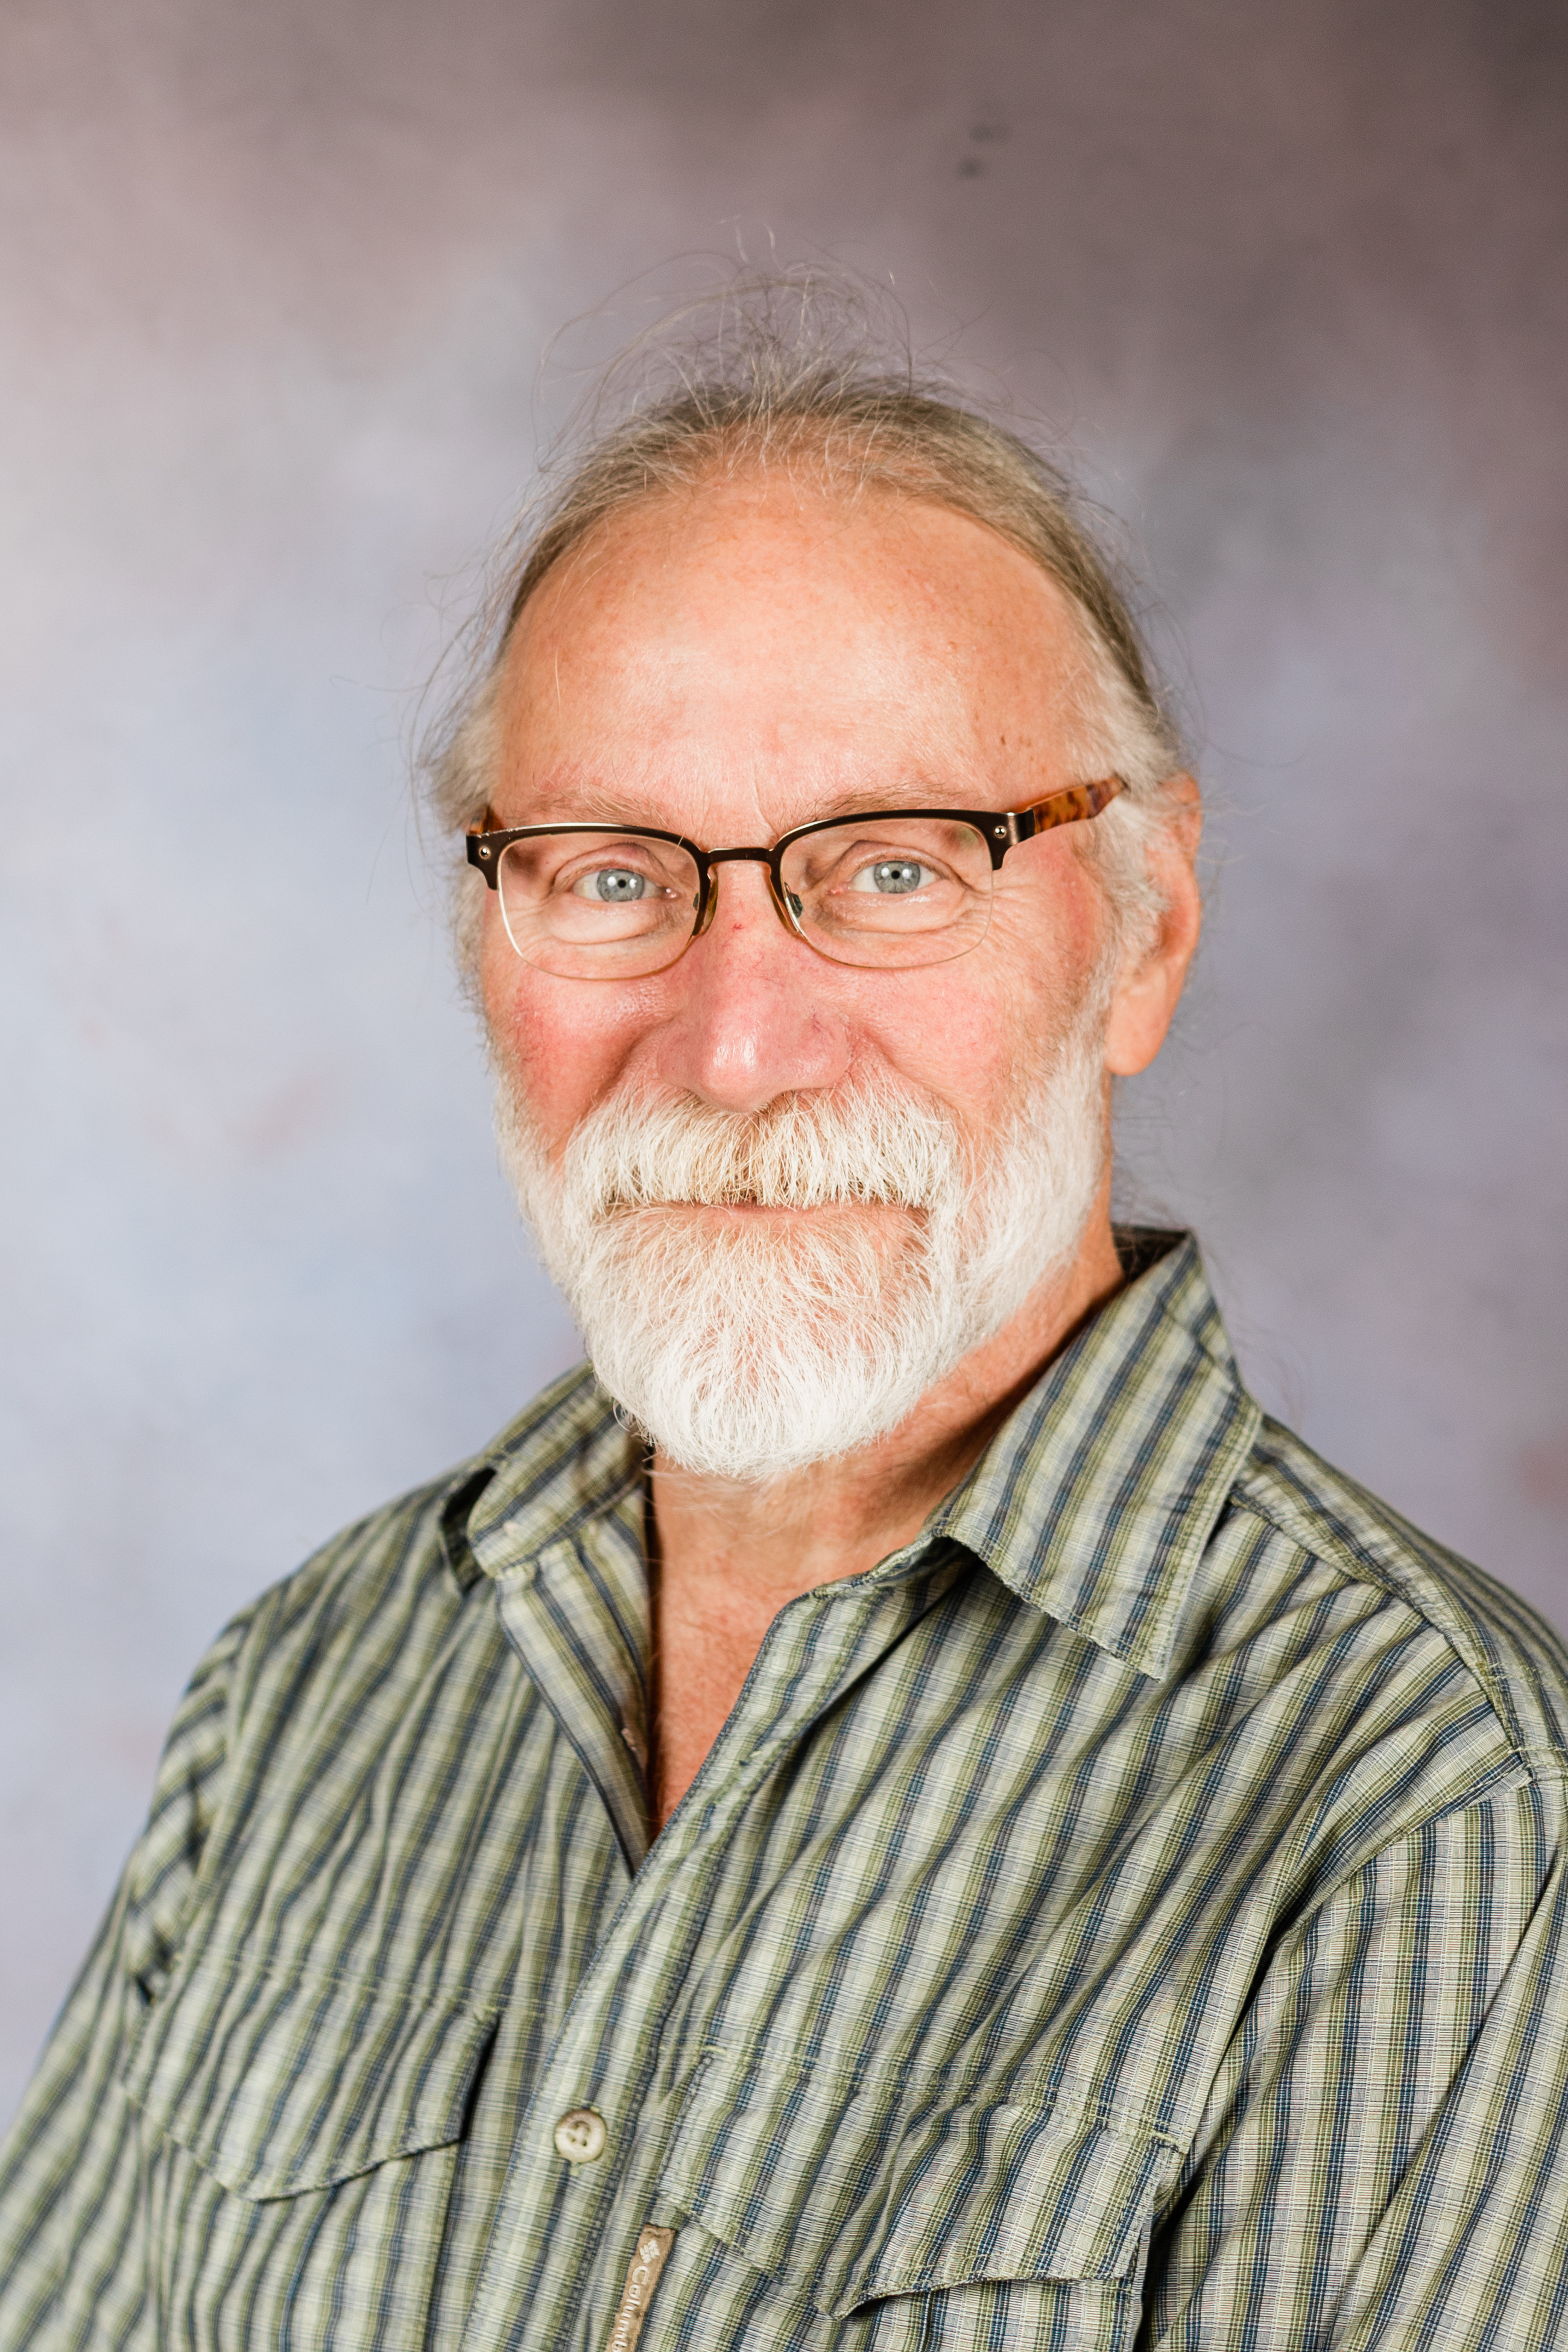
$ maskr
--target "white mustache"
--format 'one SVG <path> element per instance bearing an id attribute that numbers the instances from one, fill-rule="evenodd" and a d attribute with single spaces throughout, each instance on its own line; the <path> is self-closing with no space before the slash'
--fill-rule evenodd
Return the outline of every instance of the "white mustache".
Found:
<path id="1" fill-rule="evenodd" d="M 576 1211 L 597 1220 L 661 1206 L 752 1206 L 802 1210 L 846 1205 L 883 1205 L 926 1211 L 966 1187 L 968 1156 L 954 1119 L 928 1100 L 872 1085 L 849 1093 L 785 1096 L 752 1113 L 730 1113 L 686 1097 L 658 1098 L 643 1093 L 618 1093 L 588 1115 L 572 1137 L 563 1158 L 563 1176 Z"/>

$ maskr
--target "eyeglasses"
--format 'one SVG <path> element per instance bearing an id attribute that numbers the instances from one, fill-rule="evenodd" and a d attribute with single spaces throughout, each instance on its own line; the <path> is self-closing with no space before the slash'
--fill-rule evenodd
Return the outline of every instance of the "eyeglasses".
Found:
<path id="1" fill-rule="evenodd" d="M 830 961 L 862 969 L 910 969 L 946 962 L 976 948 L 990 928 L 994 877 L 1009 850 L 1049 829 L 1095 817 L 1126 787 L 1121 777 L 1069 787 L 1018 811 L 902 809 L 819 821 L 787 832 L 771 846 L 706 849 L 678 834 L 650 827 L 571 824 L 477 830 L 467 835 L 467 857 L 496 891 L 510 942 L 525 962 L 557 976 L 598 981 L 643 978 L 672 966 L 714 919 L 719 866 L 738 860 L 766 865 L 773 905 L 788 930 Z"/>

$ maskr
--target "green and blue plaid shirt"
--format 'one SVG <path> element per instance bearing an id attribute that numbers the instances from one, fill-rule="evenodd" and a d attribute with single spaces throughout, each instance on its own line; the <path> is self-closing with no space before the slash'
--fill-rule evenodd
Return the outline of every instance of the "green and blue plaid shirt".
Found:
<path id="1" fill-rule="evenodd" d="M 1194 1248 L 1167 1247 L 1063 1351 L 919 1539 L 868 1574 L 811 1591 L 779 1613 L 731 1718 L 671 1823 L 651 1846 L 641 1772 L 648 1625 L 639 1454 L 586 1372 L 560 1381 L 480 1461 L 353 1528 L 230 1627 L 201 1667 L 172 1732 L 150 1823 L 8 2146 L 0 2188 L 0 2348 L 16 2352 L 577 2352 L 631 2343 L 639 2316 L 622 2294 L 646 2224 L 670 2232 L 640 2352 L 1039 2352 L 1135 2346 L 1525 2352 L 1568 2344 L 1568 1965 L 1563 1865 L 1568 1662 L 1522 1603 L 1397 1520 L 1262 1417 L 1239 1383 Z"/>

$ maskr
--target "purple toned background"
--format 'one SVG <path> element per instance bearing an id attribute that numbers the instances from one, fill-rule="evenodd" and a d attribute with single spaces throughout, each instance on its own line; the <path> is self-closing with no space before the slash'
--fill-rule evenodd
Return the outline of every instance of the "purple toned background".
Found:
<path id="1" fill-rule="evenodd" d="M 834 255 L 896 284 L 918 333 L 1048 419 L 1142 544 L 1217 807 L 1211 936 L 1177 1041 L 1125 1108 L 1140 1195 L 1200 1226 L 1253 1384 L 1324 1450 L 1568 1623 L 1564 1258 L 1568 427 L 1563 404 L 1566 20 L 1556 6 L 1439 0 L 12 0 L 0 21 L 4 535 L 0 1013 L 5 1043 L 5 1629 L 0 1692 L 0 2110 L 12 2098 L 139 1821 L 163 1725 L 195 1657 L 228 1613 L 342 1521 L 476 1446 L 576 1349 L 565 1315 L 530 1261 L 495 1171 L 479 1054 L 455 992 L 404 780 L 409 689 L 434 659 L 469 563 L 574 392 L 571 366 L 733 258 Z M 542 382 L 550 332 L 613 297 Z"/>

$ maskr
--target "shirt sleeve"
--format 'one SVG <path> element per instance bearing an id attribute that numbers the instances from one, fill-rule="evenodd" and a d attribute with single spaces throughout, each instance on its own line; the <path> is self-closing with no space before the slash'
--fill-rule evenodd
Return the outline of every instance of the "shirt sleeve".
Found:
<path id="1" fill-rule="evenodd" d="M 1202 2123 L 1176 2201 L 1151 2247 L 1142 2346 L 1205 2352 L 1269 2347 L 1280 2352 L 1480 2352 L 1480 2347 L 1545 2352 L 1568 2345 L 1568 1905 L 1561 1789 L 1531 1782 L 1427 1824 L 1384 1851 L 1283 1942 L 1246 2014 Z"/>
<path id="2" fill-rule="evenodd" d="M 161 1762 L 151 1813 L 84 1966 L 50 2034 L 16 2120 L 0 2153 L 0 2345 L 5 2352 L 54 2352 L 91 2343 L 130 2352 L 153 2352 L 143 2276 L 140 2143 L 135 2113 L 117 2085 L 141 2018 L 173 1965 L 188 1920 L 201 1854 L 221 1791 L 227 1751 L 234 1668 L 249 1619 L 237 1619 L 201 1663 L 177 1713 Z M 92 2313 L 92 2335 L 84 2337 L 62 2316 L 62 2286 L 70 2278 L 72 2311 Z"/>

